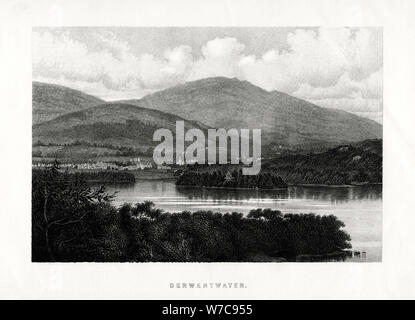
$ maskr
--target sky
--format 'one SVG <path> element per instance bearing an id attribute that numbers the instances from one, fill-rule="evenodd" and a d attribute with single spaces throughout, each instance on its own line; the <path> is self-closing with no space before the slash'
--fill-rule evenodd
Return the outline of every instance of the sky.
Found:
<path id="1" fill-rule="evenodd" d="M 324 107 L 341 109 L 382 123 L 383 87 L 383 44 L 381 28 L 279 28 L 242 27 L 234 28 L 211 27 L 207 28 L 180 28 L 70 27 L 66 28 L 34 28 L 32 36 L 33 80 L 67 86 L 99 97 L 108 101 L 121 99 L 140 98 L 147 94 L 190 81 L 210 77 L 221 76 L 245 80 L 268 91 L 278 90 Z"/>

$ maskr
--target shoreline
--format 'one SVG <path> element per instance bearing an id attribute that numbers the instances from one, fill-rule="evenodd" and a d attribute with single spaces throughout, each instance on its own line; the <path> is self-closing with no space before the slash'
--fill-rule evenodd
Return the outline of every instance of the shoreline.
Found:
<path id="1" fill-rule="evenodd" d="M 379 185 L 383 185 L 383 183 L 368 183 L 350 184 L 339 185 L 321 184 L 292 184 L 288 183 L 287 182 L 288 186 L 292 186 L 311 187 L 336 187 L 334 188 L 341 187 L 346 188 L 346 187 L 365 186 Z"/>
<path id="2" fill-rule="evenodd" d="M 86 180 L 87 183 L 96 184 L 102 184 L 100 183 L 109 184 L 133 184 L 137 181 L 133 181 L 117 180 Z"/>
<path id="3" fill-rule="evenodd" d="M 95 183 L 134 183 L 138 181 L 146 181 L 169 180 L 177 180 L 177 176 L 174 176 L 174 172 L 170 171 L 160 171 L 153 169 L 148 170 L 129 170 L 127 171 L 121 170 L 118 172 L 128 172 L 134 175 L 136 181 L 132 181 L 118 180 L 117 181 L 111 180 L 106 181 L 98 180 L 88 180 L 88 182 Z M 341 188 L 347 188 L 359 186 L 366 186 L 383 185 L 383 182 L 375 182 L 371 183 L 356 183 L 336 185 L 327 184 L 301 183 L 287 183 L 287 188 L 243 188 L 215 187 L 184 185 L 176 185 L 182 187 L 193 187 L 213 189 L 246 190 L 285 190 L 289 187 L 318 187 Z M 93 172 L 106 172 L 107 170 L 89 169 L 69 169 L 69 172 L 78 172 L 80 173 L 84 172 L 88 173 Z M 117 172 L 117 170 L 109 170 L 109 171 L 113 172 Z"/>
<path id="4" fill-rule="evenodd" d="M 368 184 L 360 184 L 340 185 L 336 185 L 314 184 L 288 184 L 288 188 L 275 188 L 271 189 L 261 188 L 240 188 L 218 187 L 211 187 L 201 186 L 181 185 L 177 185 L 175 186 L 181 187 L 194 188 L 215 189 L 239 190 L 257 190 L 259 191 L 264 190 L 271 191 L 275 190 L 278 191 L 286 190 L 290 187 L 320 187 L 341 188 L 346 188 L 360 186 L 382 185 L 382 183 L 370 183 Z M 156 180 L 158 179 L 154 179 L 152 180 Z M 159 179 L 162 180 L 164 179 Z"/>
<path id="5" fill-rule="evenodd" d="M 271 189 L 261 188 L 244 188 L 240 187 L 238 188 L 220 187 L 212 187 L 200 186 L 182 185 L 175 185 L 178 187 L 197 188 L 212 189 L 216 189 L 235 190 L 258 190 L 256 191 L 265 190 L 271 191 L 276 190 L 277 192 L 277 190 L 281 191 L 286 190 L 289 188 L 275 188 Z"/>
<path id="6" fill-rule="evenodd" d="M 248 188 L 236 187 L 232 188 L 226 187 L 211 187 L 203 186 L 181 185 L 176 185 L 177 187 L 188 188 L 218 189 L 231 190 L 253 190 L 262 191 L 260 190 L 269 191 L 281 191 L 286 190 L 290 187 L 316 187 L 339 188 L 347 188 L 363 186 L 380 186 L 384 184 L 380 183 L 369 183 L 367 184 L 361 184 L 339 185 L 317 184 L 288 184 L 288 188 L 275 188 L 271 189 L 267 188 Z M 168 176 L 164 177 L 157 176 L 159 177 L 135 177 L 137 181 L 106 181 L 92 180 L 88 180 L 88 182 L 95 183 L 114 183 L 133 184 L 140 181 L 167 181 L 165 180 L 171 181 L 176 180 L 176 177 L 172 177 Z"/>

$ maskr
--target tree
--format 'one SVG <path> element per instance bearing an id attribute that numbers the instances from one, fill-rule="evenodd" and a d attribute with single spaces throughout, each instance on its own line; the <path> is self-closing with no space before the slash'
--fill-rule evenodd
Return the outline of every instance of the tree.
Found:
<path id="1" fill-rule="evenodd" d="M 80 175 L 71 175 L 66 171 L 61 173 L 58 161 L 55 161 L 50 168 L 43 170 L 34 170 L 32 180 L 32 219 L 33 241 L 38 241 L 38 246 L 42 242 L 37 235 L 42 234 L 44 239 L 43 243 L 46 250 L 48 259 L 52 261 L 55 260 L 54 248 L 60 244 L 53 241 L 59 239 L 60 229 L 73 225 L 79 224 L 86 216 L 92 212 L 96 203 L 107 202 L 111 201 L 113 196 L 106 193 L 104 187 L 95 188 L 91 188 Z"/>

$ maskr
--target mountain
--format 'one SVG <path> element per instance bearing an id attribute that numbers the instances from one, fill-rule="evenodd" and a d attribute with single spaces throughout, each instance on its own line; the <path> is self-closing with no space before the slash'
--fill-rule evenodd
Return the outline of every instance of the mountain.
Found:
<path id="1" fill-rule="evenodd" d="M 192 120 L 200 122 L 215 128 L 262 128 L 262 144 L 273 144 L 277 146 L 332 145 L 382 137 L 382 126 L 376 122 L 344 111 L 320 107 L 308 102 L 277 91 L 268 92 L 246 81 L 221 77 L 193 81 L 148 95 L 138 100 L 127 100 L 123 102 L 174 114 Z"/>
<path id="2" fill-rule="evenodd" d="M 174 133 L 176 129 L 176 121 L 184 121 L 185 130 L 196 128 L 206 131 L 207 127 L 197 123 L 189 121 L 174 115 L 155 110 L 142 108 L 131 105 L 119 103 L 106 103 L 85 110 L 69 113 L 56 118 L 33 126 L 33 132 L 34 152 L 41 153 L 37 156 L 61 157 L 71 157 L 73 152 L 84 153 L 88 156 L 101 155 L 120 155 L 120 150 L 130 154 L 134 150 L 145 150 L 156 145 L 161 142 L 153 142 L 153 132 L 160 128 L 170 129 Z"/>
<path id="3" fill-rule="evenodd" d="M 52 119 L 64 114 L 85 109 L 94 106 L 104 103 L 104 101 L 88 94 L 62 86 L 37 82 L 32 82 L 32 102 L 33 124 L 35 124 Z"/>
<path id="4" fill-rule="evenodd" d="M 150 156 L 149 148 L 157 143 L 152 141 L 153 132 L 159 128 L 175 129 L 175 121 L 184 120 L 188 129 L 193 127 L 205 130 L 209 127 L 220 128 L 262 128 L 263 155 L 267 157 L 277 154 L 296 153 L 321 152 L 340 144 L 353 144 L 363 140 L 382 138 L 382 126 L 376 122 L 339 110 L 323 108 L 308 102 L 277 91 L 268 92 L 248 82 L 222 77 L 193 81 L 151 94 L 141 99 L 108 103 L 79 91 L 60 86 L 33 82 L 33 128 L 34 154 L 55 156 L 61 154 L 71 156 L 74 152 L 90 154 L 131 155 L 131 148 L 143 150 Z"/>

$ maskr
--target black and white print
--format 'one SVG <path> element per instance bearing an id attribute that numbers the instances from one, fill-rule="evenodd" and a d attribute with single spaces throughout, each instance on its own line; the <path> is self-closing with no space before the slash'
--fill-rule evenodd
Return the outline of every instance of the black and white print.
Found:
<path id="1" fill-rule="evenodd" d="M 374 27 L 298 27 L 34 27 L 32 34 L 32 262 L 382 262 L 383 72 L 383 49 L 382 28 Z M 224 140 L 210 133 L 226 132 Z M 246 173 L 255 166 L 255 175 Z"/>

